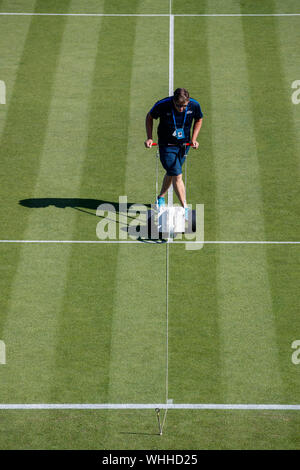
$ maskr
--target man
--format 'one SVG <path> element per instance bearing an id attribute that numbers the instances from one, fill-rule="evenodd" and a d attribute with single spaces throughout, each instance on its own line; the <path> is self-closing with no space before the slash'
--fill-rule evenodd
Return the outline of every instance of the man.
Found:
<path id="1" fill-rule="evenodd" d="M 157 102 L 148 113 L 146 117 L 146 130 L 147 138 L 145 142 L 146 148 L 151 148 L 153 141 L 152 137 L 153 127 L 153 119 L 160 119 L 157 131 L 160 157 L 161 162 L 166 172 L 163 181 L 161 190 L 156 203 L 159 209 L 165 205 L 165 195 L 172 184 L 182 207 L 186 207 L 186 203 L 185 188 L 182 177 L 182 166 L 185 160 L 184 156 L 190 149 L 183 144 L 191 143 L 192 148 L 197 149 L 199 145 L 197 138 L 202 125 L 203 114 L 201 110 L 200 104 L 189 96 L 189 92 L 183 88 L 177 88 L 173 96 L 165 98 Z M 190 133 L 193 121 L 192 137 L 190 137 Z"/>

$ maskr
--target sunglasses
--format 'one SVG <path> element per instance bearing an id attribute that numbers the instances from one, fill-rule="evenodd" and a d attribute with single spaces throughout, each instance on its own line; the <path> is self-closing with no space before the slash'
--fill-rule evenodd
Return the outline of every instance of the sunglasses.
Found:
<path id="1" fill-rule="evenodd" d="M 189 103 L 185 104 L 177 103 L 176 102 L 174 103 L 176 107 L 181 108 L 187 108 L 187 107 Z"/>

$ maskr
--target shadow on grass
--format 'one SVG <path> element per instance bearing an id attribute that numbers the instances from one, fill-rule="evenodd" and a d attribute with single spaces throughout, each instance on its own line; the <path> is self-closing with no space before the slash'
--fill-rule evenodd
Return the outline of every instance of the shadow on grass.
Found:
<path id="1" fill-rule="evenodd" d="M 141 432 L 127 432 L 123 431 L 121 432 L 120 430 L 120 434 L 132 435 L 136 435 L 153 436 L 159 436 L 160 438 L 160 434 L 158 433 Z"/>
<path id="2" fill-rule="evenodd" d="M 71 208 L 87 214 L 101 218 L 105 216 L 99 215 L 97 215 L 97 208 L 103 204 L 111 205 L 116 213 L 121 215 L 127 211 L 127 219 L 135 220 L 136 216 L 135 208 L 132 208 L 133 205 L 138 203 L 130 203 L 119 205 L 119 202 L 115 202 L 97 199 L 79 198 L 31 198 L 27 199 L 19 200 L 19 204 L 24 207 L 31 208 L 46 208 L 50 206 L 54 206 L 61 209 Z M 165 243 L 165 240 L 158 239 L 159 235 L 152 237 L 151 235 L 147 236 L 139 236 L 136 232 L 137 226 L 130 227 L 130 224 L 119 220 L 109 219 L 109 217 L 105 215 L 106 220 L 111 220 L 121 225 L 120 230 L 125 231 L 136 239 L 145 243 Z M 151 204 L 141 204 L 147 208 L 151 208 Z M 132 214 L 130 211 L 131 207 L 133 210 Z M 141 213 L 146 212 L 142 210 Z M 147 229 L 148 231 L 148 224 Z"/>
<path id="3" fill-rule="evenodd" d="M 19 200 L 19 204 L 25 207 L 32 208 L 45 208 L 50 206 L 54 206 L 58 208 L 71 208 L 96 216 L 96 213 L 92 213 L 84 209 L 90 209 L 96 211 L 98 207 L 102 204 L 108 204 L 112 205 L 117 213 L 119 213 L 119 202 L 115 202 L 97 199 L 79 198 L 31 198 L 27 199 Z M 134 203 L 127 203 L 127 212 Z M 151 207 L 151 204 L 142 204 L 147 207 Z M 124 204 L 123 207 L 124 210 Z"/>

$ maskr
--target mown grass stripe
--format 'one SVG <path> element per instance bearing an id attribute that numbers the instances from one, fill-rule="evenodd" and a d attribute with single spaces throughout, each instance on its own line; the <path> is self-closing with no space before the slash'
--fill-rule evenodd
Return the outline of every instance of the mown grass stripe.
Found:
<path id="1" fill-rule="evenodd" d="M 124 175 L 126 164 L 126 155 L 128 132 L 130 89 L 133 47 L 135 34 L 135 18 L 112 20 L 108 18 L 103 22 L 97 43 L 97 53 L 93 75 L 93 84 L 89 100 L 88 137 L 88 142 L 84 167 L 81 184 L 81 194 L 117 204 L 119 196 L 124 194 Z M 103 327 L 104 335 L 102 343 L 94 353 L 94 361 L 100 361 L 95 382 L 98 388 L 92 393 L 97 393 L 102 398 L 107 401 L 108 394 L 111 351 L 113 312 L 116 292 L 116 267 L 119 248 L 117 246 L 110 251 L 106 251 L 101 255 L 95 255 L 95 263 L 92 271 L 98 283 L 98 291 L 94 294 L 98 301 L 98 317 L 95 321 L 99 328 Z M 99 220 L 95 219 L 94 225 L 87 224 L 86 216 L 78 212 L 76 231 L 79 237 L 96 238 L 96 226 Z M 105 2 L 105 8 L 109 8 L 109 2 Z M 73 257 L 77 257 L 75 249 Z"/>
<path id="2" fill-rule="evenodd" d="M 295 120 L 296 107 L 291 100 L 291 83 L 297 76 L 293 58 L 295 45 L 299 39 L 299 29 L 294 19 L 284 22 L 273 17 L 263 21 L 259 19 L 253 23 L 252 29 L 243 21 L 244 38 L 247 52 L 252 106 L 251 110 L 255 119 L 255 128 L 256 140 L 260 143 L 258 152 L 263 192 L 265 225 L 267 239 L 277 233 L 284 239 L 297 239 L 300 233 L 299 215 L 299 135 L 298 124 Z M 283 381 L 283 393 L 282 400 L 296 400 L 299 395 L 299 377 L 291 358 L 291 342 L 299 336 L 298 319 L 298 310 L 299 260 L 298 252 L 291 248 L 283 253 L 271 247 L 267 251 L 268 272 L 277 337 L 278 357 L 278 365 Z M 290 440 L 294 431 L 288 429 Z M 268 61 L 264 58 L 268 49 Z M 272 89 L 268 89 L 270 81 L 272 81 Z M 276 80 L 272 80 L 275 74 Z"/>
<path id="3" fill-rule="evenodd" d="M 95 42 L 97 52 L 92 77 L 92 85 L 89 98 L 88 137 L 84 167 L 81 180 L 81 195 L 88 195 L 104 201 L 118 201 L 118 196 L 124 193 L 124 173 L 127 138 L 129 89 L 130 85 L 132 44 L 134 39 L 134 18 L 112 21 L 107 17 Z M 82 371 L 82 379 L 78 376 L 80 387 L 67 391 L 79 397 L 86 394 L 106 400 L 108 391 L 112 312 L 115 293 L 115 282 L 118 247 L 107 250 L 94 252 L 92 259 L 88 249 L 79 254 L 75 248 L 72 252 L 72 262 L 65 302 L 65 312 L 61 324 L 61 341 L 59 351 L 69 350 L 70 359 L 74 366 L 73 371 L 67 372 L 62 355 L 58 362 L 66 373 L 64 379 L 67 383 L 69 377 L 77 371 Z M 87 333 L 74 344 L 71 338 L 64 342 L 64 327 L 73 320 L 74 298 L 79 296 L 75 312 L 76 324 L 80 324 L 87 315 L 82 327 Z M 77 216 L 75 236 L 95 239 L 97 219 L 90 225 L 85 215 L 80 212 Z M 92 298 L 91 309 L 86 302 Z M 82 311 L 85 307 L 88 311 L 85 316 Z M 105 2 L 105 9 L 109 6 L 109 2 Z M 81 350 L 82 359 L 77 358 Z M 88 349 L 85 341 L 91 344 Z M 76 273 L 80 264 L 80 272 Z M 76 285 L 76 293 L 72 293 Z M 88 378 L 84 385 L 84 377 Z"/>
<path id="4" fill-rule="evenodd" d="M 246 239 L 251 233 L 251 238 L 265 239 L 262 196 L 253 119 L 249 109 L 251 109 L 247 70 L 247 64 L 241 19 L 228 22 L 212 21 L 208 24 L 213 97 L 212 116 L 213 122 L 214 150 L 216 161 L 218 228 L 219 238 L 226 238 L 234 233 L 237 238 Z M 282 386 L 278 361 L 278 354 L 266 255 L 264 246 L 243 248 L 219 246 L 218 251 L 217 281 L 219 318 L 222 341 L 223 393 L 228 401 L 238 401 L 242 398 L 248 401 L 263 400 L 270 397 L 270 388 L 274 401 L 281 399 Z"/>
<path id="5" fill-rule="evenodd" d="M 34 186 L 39 166 L 39 161 L 43 148 L 46 132 L 49 110 L 53 91 L 52 86 L 61 39 L 66 19 L 60 19 L 49 29 L 56 32 L 53 37 L 42 29 L 39 21 L 33 17 L 30 25 L 19 66 L 13 91 L 11 95 L 6 121 L 1 140 L 1 165 L 3 169 L 2 190 L 3 188 L 2 208 L 6 207 L 5 212 L 9 211 L 10 217 L 5 216 L 6 224 L 1 227 L 5 230 L 6 238 L 15 238 L 17 233 L 24 234 L 28 212 L 21 209 L 16 198 L 17 193 L 22 199 L 22 195 L 30 195 Z M 47 60 L 43 59 L 45 51 L 47 51 Z M 45 25 L 48 32 L 47 19 Z"/>
<path id="6" fill-rule="evenodd" d="M 193 253 L 178 247 L 171 250 L 171 264 L 170 303 L 171 307 L 170 332 L 170 395 L 176 402 L 206 400 L 222 401 L 221 372 L 220 368 L 221 360 L 220 334 L 217 316 L 216 265 L 216 249 L 209 246 L 212 242 L 205 240 L 203 250 Z M 204 115 L 203 126 L 198 139 L 201 147 L 196 151 L 190 150 L 187 158 L 188 170 L 188 204 L 204 203 L 205 223 L 205 239 L 216 240 L 216 187 L 214 157 L 212 142 L 213 138 L 212 132 L 213 124 L 211 117 L 212 97 L 211 81 L 212 82 L 208 43 L 207 24 L 210 20 L 205 18 L 199 19 L 191 17 L 177 17 L 175 21 L 175 88 L 182 86 L 188 89 L 192 97 L 200 102 Z M 193 48 L 189 41 L 193 37 Z M 195 51 L 197 51 L 197 59 L 195 62 Z"/>
<path id="7" fill-rule="evenodd" d="M 11 159 L 7 159 L 8 146 L 5 147 L 5 142 L 8 138 L 8 134 L 13 133 L 13 120 L 18 128 L 18 117 L 15 113 L 17 104 L 17 100 L 13 97 L 16 92 L 16 87 L 20 86 L 20 81 L 16 84 L 18 72 L 24 51 L 26 40 L 30 26 L 31 19 L 27 18 L 18 22 L 17 28 L 14 19 L 0 18 L 1 68 L 1 74 L 0 79 L 4 81 L 6 86 L 6 105 L 0 105 L 0 171 L 1 175 L 2 203 L 0 207 L 1 228 L 3 236 L 7 236 L 7 226 L 11 224 L 9 218 L 12 208 L 16 206 L 11 185 L 15 184 L 17 168 L 13 163 L 13 153 L 10 154 Z M 7 249 L 1 249 L 0 260 L 1 258 L 1 291 L 0 308 L 1 312 L 0 323 L 0 337 L 1 339 L 6 316 L 10 285 L 15 274 L 15 270 L 18 260 L 19 249 L 15 247 L 13 256 L 11 250 Z M 10 115 L 9 108 L 12 103 L 13 109 Z M 33 0 L 30 6 L 34 6 Z M 9 198 L 6 197 L 9 190 Z"/>
<path id="8" fill-rule="evenodd" d="M 221 0 L 197 1 L 199 0 L 187 0 L 183 3 L 179 0 L 173 0 L 173 12 L 177 14 L 214 15 L 226 16 L 230 15 L 235 16 L 239 16 L 243 14 L 254 15 L 266 15 L 276 13 L 286 14 L 296 13 L 300 13 L 299 5 L 297 5 L 297 1 L 293 0 L 285 0 L 285 3 L 281 0 L 277 0 L 278 7 L 274 12 L 273 4 L 273 0 L 256 1 L 244 2 L 241 4 L 246 7 L 241 12 L 240 5 L 241 2 L 233 2 Z"/>
<path id="9" fill-rule="evenodd" d="M 284 68 L 283 55 L 290 55 L 290 48 L 284 49 L 279 39 L 279 28 L 281 20 L 273 18 L 263 20 L 257 19 L 250 30 L 249 25 L 243 19 L 243 30 L 248 64 L 251 95 L 251 110 L 254 117 L 254 127 L 256 139 L 259 144 L 258 152 L 264 208 L 264 215 L 266 231 L 266 238 L 272 237 L 274 233 L 280 234 L 281 239 L 297 239 L 300 233 L 299 215 L 299 160 L 297 148 L 297 125 L 294 121 L 290 83 L 286 83 Z M 283 378 L 283 392 L 282 400 L 296 397 L 300 382 L 295 377 L 295 371 L 289 355 L 290 347 L 295 335 L 295 327 L 289 327 L 294 323 L 299 313 L 295 313 L 294 303 L 289 300 L 295 297 L 295 288 L 299 279 L 298 266 L 291 259 L 291 250 L 283 256 L 271 249 L 267 251 L 267 258 L 273 311 L 277 336 L 278 358 L 278 367 Z M 295 20 L 289 19 L 289 28 L 285 28 L 290 44 L 296 44 L 298 35 Z M 278 271 L 278 262 L 279 256 L 283 263 L 283 267 Z M 286 280 L 286 270 L 288 266 L 288 286 Z M 268 50 L 268 60 L 266 61 L 266 50 Z M 272 90 L 268 89 L 271 80 Z M 276 81 L 272 80 L 276 73 Z"/>
<path id="10" fill-rule="evenodd" d="M 299 163 L 296 145 L 297 137 L 292 113 L 291 92 L 290 84 L 285 84 L 282 60 L 280 53 L 280 45 L 278 41 L 278 21 L 271 18 L 265 21 L 259 20 L 255 21 L 251 26 L 245 21 L 242 22 L 249 76 L 249 88 L 251 99 L 249 109 L 253 116 L 254 131 L 258 149 L 258 157 L 263 205 L 263 212 L 266 235 L 266 239 L 273 239 L 275 234 L 284 240 L 299 239 L 300 231 L 300 225 L 298 216 L 299 202 L 299 186 L 298 181 Z M 265 53 L 268 48 L 268 61 L 265 60 Z M 276 73 L 276 81 L 272 80 Z M 294 36 L 292 29 L 290 34 Z"/>
<path id="11" fill-rule="evenodd" d="M 2 203 L 0 211 L 1 219 L 6 221 L 1 227 L 8 237 L 28 238 L 24 235 L 30 214 L 18 207 L 18 198 L 31 193 L 37 179 L 40 158 L 42 154 L 45 138 L 49 111 L 52 95 L 52 82 L 55 71 L 57 58 L 60 52 L 60 45 L 66 19 L 60 18 L 54 26 L 55 34 L 52 36 L 40 28 L 40 20 L 32 18 L 19 62 L 13 89 L 9 101 L 9 106 L 1 139 L 1 165 L 3 177 L 1 181 L 2 193 Z M 15 266 L 5 278 L 6 282 L 1 295 L 8 301 L 2 313 L 1 318 L 2 332 L 6 323 L 9 299 L 15 295 L 12 287 L 17 271 L 22 249 L 17 248 L 9 262 Z M 47 49 L 47 55 L 42 54 Z M 37 9 L 40 2 L 36 2 Z"/>
<path id="12" fill-rule="evenodd" d="M 298 290 L 300 278 L 300 268 L 298 250 L 291 249 L 288 253 L 284 254 L 277 250 L 269 254 L 270 277 L 276 321 L 280 351 L 280 364 L 284 381 L 285 398 L 294 397 L 296 400 L 300 393 L 299 376 L 295 370 L 295 365 L 287 360 L 287 344 L 291 344 L 291 338 L 300 338 L 298 296 Z M 297 167 L 298 181 L 300 172 L 300 130 L 299 126 L 300 114 L 300 104 L 294 104 L 291 96 L 296 90 L 292 87 L 292 83 L 300 78 L 299 66 L 295 57 L 295 46 L 300 43 L 300 29 L 296 23 L 297 19 L 292 19 L 288 22 L 276 21 L 278 50 L 280 57 L 282 84 L 289 92 L 290 96 L 285 96 L 285 100 L 290 100 L 290 105 L 286 104 L 285 110 L 288 114 L 288 119 L 292 129 L 294 152 L 293 159 L 298 160 L 293 162 L 293 170 Z M 299 231 L 299 226 L 297 213 L 300 202 L 299 190 L 296 197 L 290 199 L 293 206 L 288 209 L 294 213 L 294 229 L 295 239 Z M 291 155 L 289 151 L 284 156 L 284 166 L 286 158 L 290 159 Z M 286 189 L 288 193 L 291 189 L 289 182 Z"/>
<path id="13" fill-rule="evenodd" d="M 91 28 L 88 20 L 80 24 L 72 18 L 68 18 L 64 35 L 59 65 L 57 70 L 48 139 L 44 151 L 45 161 L 40 173 L 39 186 L 36 190 L 36 196 L 80 197 L 82 178 L 88 145 L 89 101 L 93 85 L 93 75 L 97 53 L 97 42 L 102 24 L 101 20 Z M 55 400 L 64 396 L 66 400 L 78 399 L 81 394 L 92 396 L 99 399 L 97 381 L 95 377 L 95 368 L 98 373 L 99 361 L 97 354 L 97 340 L 99 336 L 98 313 L 99 300 L 96 295 L 98 284 L 97 279 L 98 269 L 95 265 L 94 271 L 90 262 L 91 250 L 87 251 L 84 244 L 75 252 L 71 244 L 60 252 L 60 257 L 64 262 L 64 268 L 57 273 L 61 280 L 61 287 L 56 296 L 60 306 L 57 310 L 54 344 L 50 399 Z M 67 237 L 73 236 L 77 229 L 78 211 L 70 211 L 66 217 L 65 211 L 56 207 L 54 211 L 44 208 L 40 211 L 33 210 L 36 220 L 43 221 L 42 225 L 44 230 L 55 232 L 63 231 Z M 69 382 L 76 384 L 73 388 L 68 386 Z M 82 218 L 86 219 L 86 214 L 80 213 Z M 89 292 L 87 304 L 86 292 Z"/>
<path id="14" fill-rule="evenodd" d="M 24 396 L 49 397 L 52 383 L 56 342 L 57 321 L 64 292 L 68 259 L 71 251 L 70 247 L 40 245 L 40 249 L 32 251 L 33 246 L 23 245 L 21 255 L 13 285 L 9 311 L 4 332 L 7 343 L 10 347 L 10 363 L 15 373 L 9 376 L 4 393 L 10 390 L 17 379 L 23 385 L 16 390 L 16 395 L 20 394 Z M 61 46 L 57 50 L 57 60 L 52 62 L 53 69 L 48 78 L 41 74 L 41 80 L 48 80 L 51 76 L 51 100 L 47 117 L 45 133 L 40 160 L 32 195 L 36 197 L 49 192 L 57 191 L 60 177 L 64 183 L 64 189 L 67 190 L 68 180 L 73 191 L 76 186 L 76 175 L 80 174 L 80 160 L 77 155 L 77 168 L 74 162 L 72 166 L 74 174 L 72 179 L 68 178 L 69 172 L 65 164 L 64 169 L 59 167 L 62 159 L 68 160 L 65 150 L 60 153 L 53 140 L 53 136 L 58 137 L 61 132 L 62 138 L 66 129 L 59 116 L 65 119 L 64 113 L 67 109 L 61 111 L 62 95 L 68 98 L 68 84 L 62 81 L 62 76 L 66 80 L 65 61 L 69 55 L 64 46 L 66 35 L 66 29 L 62 27 L 60 36 L 55 38 Z M 28 223 L 25 234 L 29 237 L 39 233 L 49 233 L 53 226 L 53 220 L 44 212 L 32 210 L 28 218 Z M 58 29 L 53 24 L 49 29 L 47 35 L 52 38 Z M 70 152 L 74 154 L 75 145 L 78 152 L 80 145 L 73 138 Z M 71 224 L 68 231 L 69 237 L 72 233 L 73 228 Z M 78 119 L 83 116 L 80 111 Z M 74 114 L 75 107 L 71 106 Z M 47 44 L 50 50 L 52 45 Z M 77 137 L 80 132 L 77 128 Z M 57 216 L 56 223 L 60 222 Z"/>
<path id="15" fill-rule="evenodd" d="M 109 397 L 109 401 L 124 400 L 144 400 L 165 397 L 165 370 L 166 362 L 165 337 L 165 249 L 157 250 L 157 246 L 147 244 L 142 251 L 137 247 L 125 247 L 119 250 L 116 282 L 116 291 L 113 318 Z M 154 178 L 154 155 L 142 147 L 145 137 L 143 125 L 146 113 L 157 99 L 156 91 L 163 88 L 166 97 L 168 93 L 168 44 L 168 22 L 160 20 L 146 24 L 141 18 L 135 21 L 135 39 L 132 52 L 132 72 L 130 86 L 130 100 L 128 136 L 126 160 L 126 168 L 124 176 L 125 192 L 129 200 L 142 203 L 149 197 L 154 198 L 154 194 L 147 183 Z M 146 76 L 149 83 L 158 83 L 158 89 L 145 89 L 144 82 Z M 148 171 L 151 176 L 147 178 Z"/>
<path id="16" fill-rule="evenodd" d="M 1 137 L 5 126 L 6 120 L 11 99 L 13 92 L 22 55 L 24 51 L 24 47 L 32 18 L 25 18 L 16 25 L 16 22 L 14 18 L 3 18 L 0 18 L 1 31 L 0 33 L 1 53 L 2 60 L 1 69 L 0 80 L 4 81 L 6 90 L 6 104 L 4 105 L 0 102 L 0 133 Z M 32 7 L 34 4 L 34 0 L 32 0 Z"/>
<path id="17" fill-rule="evenodd" d="M 288 22 L 278 21 L 276 22 L 277 34 L 277 39 L 279 48 L 282 71 L 282 84 L 289 91 L 290 99 L 290 118 L 294 136 L 294 143 L 296 155 L 300 156 L 300 131 L 299 126 L 300 114 L 299 91 L 299 86 L 295 87 L 295 81 L 300 80 L 299 68 L 294 56 L 294 52 L 295 44 L 298 44 L 300 40 L 300 29 L 296 23 L 297 20 L 292 19 Z M 298 175 L 300 171 L 300 159 L 298 156 Z M 288 105 L 286 109 L 288 110 Z"/>

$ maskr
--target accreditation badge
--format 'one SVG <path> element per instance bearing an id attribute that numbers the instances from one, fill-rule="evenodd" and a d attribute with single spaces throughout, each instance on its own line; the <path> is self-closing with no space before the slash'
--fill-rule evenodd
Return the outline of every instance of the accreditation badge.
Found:
<path id="1" fill-rule="evenodd" d="M 176 137 L 179 141 L 180 140 L 185 138 L 184 130 L 183 128 L 180 128 L 176 129 Z"/>

